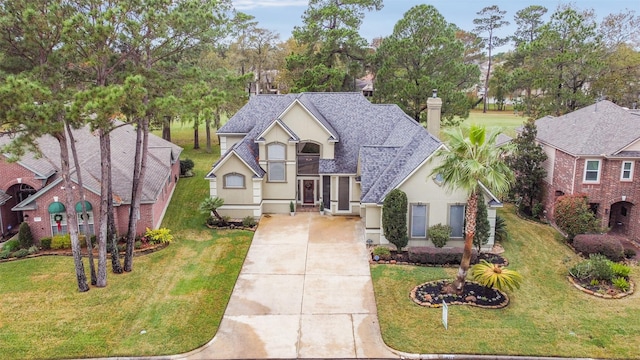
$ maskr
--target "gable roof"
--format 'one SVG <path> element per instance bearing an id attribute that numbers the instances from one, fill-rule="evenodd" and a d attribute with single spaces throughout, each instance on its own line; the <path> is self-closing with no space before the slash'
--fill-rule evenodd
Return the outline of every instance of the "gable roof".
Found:
<path id="1" fill-rule="evenodd" d="M 547 116 L 536 121 L 537 133 L 537 140 L 575 156 L 590 155 L 615 155 L 632 143 L 640 139 L 640 116 L 629 111 L 609 101 L 604 100 L 597 103 L 559 117 Z"/>
<path id="2" fill-rule="evenodd" d="M 440 146 L 441 142 L 426 131 L 423 127 L 408 116 L 396 105 L 378 105 L 370 103 L 361 93 L 302 93 L 281 95 L 256 95 L 218 131 L 219 135 L 245 133 L 243 140 L 235 144 L 231 149 L 261 177 L 265 174 L 264 169 L 259 166 L 255 142 L 264 131 L 278 121 L 279 117 L 295 104 L 299 103 L 331 133 L 335 142 L 334 159 L 319 159 L 319 174 L 357 174 L 359 160 L 361 164 L 361 185 L 362 189 L 361 202 L 380 202 L 393 187 L 397 186 Z M 214 168 L 227 156 L 229 152 L 214 164 Z M 212 171 L 207 177 L 215 176 Z"/>
<path id="3" fill-rule="evenodd" d="M 111 134 L 112 183 L 114 197 L 122 203 L 130 203 L 136 138 L 136 131 L 131 125 L 127 125 L 117 122 L 116 127 Z M 146 172 L 142 190 L 141 203 L 151 203 L 157 200 L 168 178 L 171 174 L 171 164 L 178 160 L 182 148 L 155 135 L 149 133 L 149 143 Z M 82 171 L 83 187 L 90 191 L 100 195 L 101 175 L 101 165 L 99 139 L 98 134 L 91 132 L 88 125 L 73 131 L 74 137 L 79 158 L 79 165 Z M 36 159 L 34 154 L 28 152 L 18 163 L 31 171 L 35 169 L 52 171 L 58 174 L 60 170 L 60 149 L 57 140 L 47 135 L 36 140 L 43 157 Z M 16 206 L 25 207 L 38 198 L 41 192 L 46 192 L 48 186 Z M 77 183 L 77 173 L 72 160 L 71 165 L 71 180 Z M 6 144 L 11 140 L 0 136 L 0 144 Z"/>

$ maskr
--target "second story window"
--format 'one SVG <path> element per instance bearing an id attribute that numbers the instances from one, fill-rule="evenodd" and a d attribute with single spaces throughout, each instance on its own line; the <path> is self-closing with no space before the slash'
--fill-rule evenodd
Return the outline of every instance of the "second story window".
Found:
<path id="1" fill-rule="evenodd" d="M 633 161 L 624 161 L 622 162 L 621 171 L 621 181 L 632 181 L 633 173 Z"/>
<path id="2" fill-rule="evenodd" d="M 286 145 L 279 143 L 272 143 L 267 146 L 268 177 L 268 181 L 273 182 L 286 182 Z"/>
<path id="3" fill-rule="evenodd" d="M 586 160 L 585 162 L 584 183 L 598 183 L 600 180 L 600 176 L 601 160 L 597 159 L 592 160 Z"/>

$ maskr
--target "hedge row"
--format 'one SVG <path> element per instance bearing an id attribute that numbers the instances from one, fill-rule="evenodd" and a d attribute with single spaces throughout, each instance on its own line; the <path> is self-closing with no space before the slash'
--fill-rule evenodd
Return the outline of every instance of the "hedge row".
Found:
<path id="1" fill-rule="evenodd" d="M 408 249 L 409 262 L 430 265 L 459 265 L 462 259 L 463 248 L 445 248 L 423 247 L 412 247 Z M 472 263 L 477 256 L 477 252 L 475 250 L 472 255 Z"/>
<path id="2" fill-rule="evenodd" d="M 576 251 L 581 253 L 586 257 L 592 254 L 602 254 L 610 260 L 616 262 L 622 261 L 624 258 L 624 249 L 619 239 L 614 236 L 606 234 L 580 234 L 575 236 L 572 244 Z"/>

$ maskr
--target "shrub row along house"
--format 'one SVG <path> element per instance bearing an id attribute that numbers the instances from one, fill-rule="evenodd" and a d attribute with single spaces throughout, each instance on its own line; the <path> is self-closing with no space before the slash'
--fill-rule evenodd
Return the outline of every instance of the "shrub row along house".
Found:
<path id="1" fill-rule="evenodd" d="M 623 235 L 636 241 L 640 241 L 640 215 L 637 205 L 640 201 L 640 184 L 637 173 L 636 164 L 640 158 L 640 113 L 622 108 L 609 101 L 600 102 L 559 117 L 547 116 L 536 121 L 537 133 L 537 140 L 542 146 L 548 158 L 543 164 L 547 173 L 544 183 L 547 215 L 552 220 L 554 216 L 554 202 L 560 196 L 565 195 L 584 194 L 588 199 L 591 209 L 600 220 L 602 227 L 610 228 L 611 232 Z"/>
<path id="2" fill-rule="evenodd" d="M 49 136 L 44 136 L 37 141 L 42 155 L 37 157 L 32 153 L 28 153 L 16 162 L 9 162 L 9 155 L 0 156 L 0 225 L 2 236 L 6 237 L 16 232 L 21 222 L 25 221 L 29 223 L 35 239 L 67 233 L 67 218 L 60 172 L 60 150 L 58 141 Z M 180 174 L 180 166 L 179 159 L 181 148 L 150 133 L 147 168 L 143 186 L 137 233 L 143 233 L 146 228 L 157 228 L 160 224 Z M 129 214 L 136 138 L 136 131 L 132 126 L 124 125 L 113 130 L 111 135 L 112 149 L 112 168 L 114 217 L 118 234 L 126 234 Z M 89 228 L 85 231 L 81 217 L 82 206 L 79 201 L 75 206 L 80 232 L 93 234 L 98 227 L 100 197 L 101 167 L 100 149 L 98 135 L 90 132 L 88 126 L 74 131 L 86 199 Z M 0 138 L 0 146 L 8 144 L 12 140 L 5 136 Z M 71 173 L 72 181 L 77 184 L 76 169 L 72 166 Z"/>
<path id="3" fill-rule="evenodd" d="M 248 216 L 258 217 L 266 213 L 288 213 L 290 201 L 298 207 L 315 207 L 322 203 L 326 212 L 332 215 L 356 215 L 362 218 L 365 230 L 365 237 L 375 244 L 386 244 L 381 225 L 383 199 L 393 189 L 401 189 L 408 196 L 408 233 L 410 246 L 429 245 L 428 228 L 436 224 L 449 224 L 453 227 L 452 238 L 462 239 L 466 196 L 463 191 L 447 192 L 439 178 L 430 176 L 431 171 L 440 161 L 435 157 L 436 151 L 444 146 L 437 137 L 440 125 L 441 99 L 435 97 L 428 100 L 429 132 L 395 105 L 377 105 L 371 103 L 360 93 L 303 93 L 297 94 L 255 96 L 218 131 L 222 155 L 206 177 L 210 182 L 210 196 L 224 198 L 225 204 L 218 210 L 221 214 L 236 218 Z M 494 227 L 496 210 L 502 204 L 485 188 L 484 199 L 489 205 L 490 224 Z M 493 245 L 493 234 L 486 247 Z"/>

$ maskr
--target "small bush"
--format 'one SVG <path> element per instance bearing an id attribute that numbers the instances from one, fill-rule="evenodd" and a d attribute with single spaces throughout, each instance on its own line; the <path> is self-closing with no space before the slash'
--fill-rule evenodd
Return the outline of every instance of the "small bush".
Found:
<path id="1" fill-rule="evenodd" d="M 376 246 L 373 250 L 373 254 L 374 256 L 378 256 L 382 260 L 389 260 L 391 254 L 389 248 L 382 246 Z"/>
<path id="2" fill-rule="evenodd" d="M 450 238 L 452 229 L 450 225 L 437 224 L 429 227 L 428 232 L 429 238 L 434 245 L 438 248 L 442 248 L 447 243 Z"/>
<path id="3" fill-rule="evenodd" d="M 605 234 L 582 234 L 575 236 L 573 243 L 575 249 L 586 257 L 592 254 L 601 254 L 612 261 L 618 262 L 624 259 L 624 248 L 618 239 L 613 236 Z"/>
<path id="4" fill-rule="evenodd" d="M 493 287 L 499 290 L 507 290 L 505 289 L 513 290 L 520 287 L 520 285 L 523 280 L 522 275 L 515 271 L 490 263 L 485 260 L 481 260 L 480 262 L 472 267 L 470 272 L 473 279 L 484 286 L 489 287 Z"/>
<path id="5" fill-rule="evenodd" d="M 633 249 L 628 248 L 623 250 L 625 258 L 630 259 L 636 256 L 636 251 Z"/>
<path id="6" fill-rule="evenodd" d="M 150 242 L 155 244 L 160 243 L 171 243 L 173 240 L 173 235 L 170 234 L 170 229 L 165 228 L 161 228 L 154 230 L 147 228 L 146 231 L 145 236 Z"/>
<path id="7" fill-rule="evenodd" d="M 568 270 L 571 276 L 579 280 L 583 280 L 587 279 L 591 277 L 593 272 L 593 268 L 590 261 L 586 260 L 588 261 L 583 261 L 575 265 Z"/>
<path id="8" fill-rule="evenodd" d="M 11 252 L 17 251 L 20 247 L 20 243 L 19 243 L 18 239 L 13 239 L 5 242 L 3 248 L 1 249 Z"/>
<path id="9" fill-rule="evenodd" d="M 188 159 L 180 160 L 180 175 L 189 175 L 186 173 L 191 172 L 195 165 L 192 159 L 186 158 Z"/>
<path id="10" fill-rule="evenodd" d="M 11 254 L 13 255 L 11 256 L 18 258 L 23 258 L 30 254 L 29 253 L 28 249 L 20 249 Z"/>
<path id="11" fill-rule="evenodd" d="M 5 259 L 9 259 L 7 258 L 11 257 L 11 252 L 4 249 L 0 252 L 0 260 Z"/>
<path id="12" fill-rule="evenodd" d="M 51 249 L 51 245 L 52 239 L 51 237 L 40 238 L 40 245 L 43 250 L 47 250 Z"/>
<path id="13" fill-rule="evenodd" d="M 599 254 L 591 254 L 589 260 L 592 267 L 592 277 L 599 280 L 607 280 L 607 281 L 612 279 L 614 273 L 610 265 L 611 263 L 607 258 Z"/>
<path id="14" fill-rule="evenodd" d="M 22 249 L 26 249 L 30 248 L 33 244 L 33 237 L 28 223 L 26 222 L 22 222 L 19 227 L 18 240 Z"/>
<path id="15" fill-rule="evenodd" d="M 142 246 L 142 242 L 140 241 L 135 241 L 134 246 L 135 249 L 140 249 Z"/>
<path id="16" fill-rule="evenodd" d="M 445 248 L 423 247 L 411 247 L 408 251 L 409 262 L 431 265 L 447 265 L 458 264 L 462 261 L 463 248 Z M 474 250 L 472 257 L 472 263 L 476 257 L 477 259 L 477 254 Z"/>
<path id="17" fill-rule="evenodd" d="M 57 235 L 53 237 L 52 238 L 51 245 L 51 249 L 57 250 L 60 249 L 70 249 L 71 247 L 71 241 L 70 236 L 71 235 L 68 234 L 64 235 Z"/>
<path id="18" fill-rule="evenodd" d="M 624 292 L 628 291 L 630 289 L 630 285 L 627 279 L 626 279 L 622 277 L 617 277 L 612 279 L 612 284 L 619 289 Z"/>
<path id="19" fill-rule="evenodd" d="M 28 251 L 29 255 L 32 255 L 38 253 L 39 251 L 37 246 L 33 246 L 29 247 Z"/>
<path id="20" fill-rule="evenodd" d="M 581 234 L 594 233 L 600 230 L 598 220 L 590 209 L 588 203 L 587 197 L 583 195 L 578 194 L 576 195 L 568 195 L 560 196 L 556 201 L 554 218 L 558 227 L 568 234 L 570 243 L 576 235 Z"/>
<path id="21" fill-rule="evenodd" d="M 242 223 L 244 227 L 248 227 L 250 228 L 255 226 L 256 224 L 256 222 L 253 216 L 246 216 L 242 221 Z"/>
<path id="22" fill-rule="evenodd" d="M 621 277 L 628 278 L 632 269 L 628 266 L 620 263 L 611 262 L 610 265 L 614 277 Z"/>
<path id="23" fill-rule="evenodd" d="M 545 208 L 544 204 L 540 203 L 536 203 L 531 210 L 532 216 L 535 218 L 540 218 L 543 213 Z"/>

